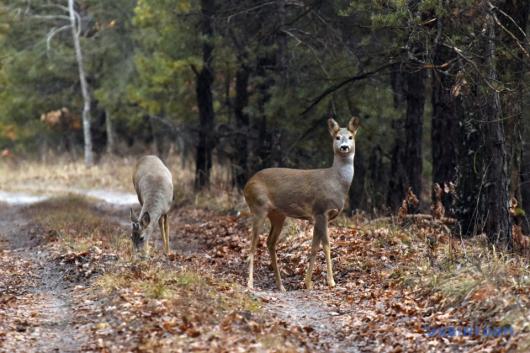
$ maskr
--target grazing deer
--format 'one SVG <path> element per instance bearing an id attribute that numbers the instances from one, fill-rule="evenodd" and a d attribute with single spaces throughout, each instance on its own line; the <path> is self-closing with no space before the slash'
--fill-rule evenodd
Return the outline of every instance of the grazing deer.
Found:
<path id="1" fill-rule="evenodd" d="M 131 207 L 130 214 L 132 225 L 132 234 L 131 238 L 136 251 L 142 249 L 147 253 L 149 249 L 148 243 L 151 234 L 158 224 L 162 235 L 164 251 L 167 255 L 169 252 L 169 226 L 167 213 L 169 212 L 173 198 L 173 189 L 172 176 L 169 170 L 157 156 L 149 155 L 141 158 L 136 165 L 133 175 L 133 184 L 142 208 L 137 218 L 134 214 Z"/>
<path id="2" fill-rule="evenodd" d="M 275 248 L 286 217 L 310 220 L 314 220 L 314 230 L 309 265 L 305 278 L 305 287 L 311 289 L 313 285 L 312 276 L 317 251 L 321 242 L 326 257 L 327 267 L 327 281 L 330 288 L 335 286 L 332 270 L 328 232 L 328 222 L 338 216 L 344 206 L 345 200 L 353 178 L 354 172 L 355 137 L 359 124 L 359 119 L 354 117 L 350 121 L 347 128 L 340 128 L 337 122 L 332 119 L 328 120 L 329 131 L 333 139 L 334 160 L 332 167 L 325 169 L 304 170 L 281 168 L 269 168 L 258 172 L 249 180 L 244 189 L 244 196 L 249 207 L 254 216 L 250 253 L 248 257 L 249 265 L 248 287 L 253 288 L 253 273 L 254 259 L 258 238 L 259 227 L 266 216 L 270 219 L 271 229 L 267 240 L 267 244 L 275 277 L 276 285 L 280 291 L 285 291 L 281 281 L 280 271 L 278 267 Z"/>

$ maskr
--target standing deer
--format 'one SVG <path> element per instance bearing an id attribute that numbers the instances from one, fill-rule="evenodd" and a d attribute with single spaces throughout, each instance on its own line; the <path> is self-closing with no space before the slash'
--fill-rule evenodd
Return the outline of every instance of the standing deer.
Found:
<path id="1" fill-rule="evenodd" d="M 157 156 L 149 155 L 141 158 L 136 165 L 133 175 L 133 184 L 142 208 L 137 218 L 134 214 L 131 207 L 130 214 L 132 225 L 132 234 L 131 238 L 136 251 L 142 249 L 147 253 L 149 249 L 148 245 L 150 236 L 158 223 L 162 235 L 164 251 L 167 255 L 169 252 L 169 226 L 167 213 L 169 212 L 173 198 L 173 189 L 172 176 L 169 170 Z"/>
<path id="2" fill-rule="evenodd" d="M 254 217 L 249 262 L 248 288 L 253 288 L 253 275 L 254 259 L 258 238 L 259 227 L 266 216 L 270 219 L 271 229 L 267 239 L 267 244 L 275 277 L 276 285 L 280 291 L 284 291 L 278 266 L 275 249 L 286 217 L 315 221 L 309 265 L 305 277 L 305 286 L 309 289 L 313 287 L 312 276 L 316 255 L 321 242 L 326 257 L 327 269 L 327 282 L 330 287 L 335 287 L 333 275 L 328 234 L 328 222 L 337 217 L 343 208 L 354 174 L 355 135 L 359 126 L 359 118 L 353 117 L 350 121 L 347 128 L 341 128 L 335 120 L 329 118 L 328 123 L 329 131 L 333 139 L 334 160 L 332 167 L 325 169 L 304 170 L 281 168 L 269 168 L 258 172 L 249 180 L 244 189 L 244 195 L 247 203 Z"/>

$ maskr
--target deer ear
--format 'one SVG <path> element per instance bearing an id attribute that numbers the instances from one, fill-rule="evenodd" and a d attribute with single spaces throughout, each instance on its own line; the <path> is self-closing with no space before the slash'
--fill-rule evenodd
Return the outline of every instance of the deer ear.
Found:
<path id="1" fill-rule="evenodd" d="M 360 125 L 360 119 L 357 117 L 352 117 L 348 124 L 348 130 L 355 134 Z"/>
<path id="2" fill-rule="evenodd" d="M 328 120 L 328 129 L 331 135 L 334 136 L 339 131 L 340 127 L 339 125 L 334 119 L 330 118 Z"/>
<path id="3" fill-rule="evenodd" d="M 130 209 L 130 218 L 131 222 L 137 222 L 137 218 L 134 215 L 133 209 L 131 207 Z"/>
<path id="4" fill-rule="evenodd" d="M 148 212 L 145 212 L 142 216 L 140 222 L 143 228 L 147 227 L 149 225 L 150 221 L 150 216 Z"/>

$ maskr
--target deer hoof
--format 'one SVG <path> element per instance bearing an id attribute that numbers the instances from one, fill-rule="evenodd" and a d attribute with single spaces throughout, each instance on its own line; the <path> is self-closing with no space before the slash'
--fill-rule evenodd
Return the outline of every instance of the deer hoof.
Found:
<path id="1" fill-rule="evenodd" d="M 332 279 L 328 281 L 328 285 L 330 288 L 334 288 L 336 285 L 335 281 L 333 280 L 335 279 Z"/>
<path id="2" fill-rule="evenodd" d="M 286 292 L 286 290 L 284 286 L 282 285 L 281 284 L 278 288 L 279 291 L 282 292 Z"/>
<path id="3" fill-rule="evenodd" d="M 310 281 L 306 281 L 305 284 L 306 289 L 310 290 L 313 289 L 313 281 L 309 280 Z"/>

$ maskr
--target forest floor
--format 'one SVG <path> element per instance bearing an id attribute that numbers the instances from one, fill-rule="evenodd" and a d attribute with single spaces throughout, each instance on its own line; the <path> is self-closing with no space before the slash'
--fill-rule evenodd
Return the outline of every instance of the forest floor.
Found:
<path id="1" fill-rule="evenodd" d="M 361 219 L 340 219 L 329 227 L 337 288 L 330 289 L 325 286 L 324 254 L 319 255 L 314 277 L 315 289 L 310 291 L 303 289 L 303 277 L 310 249 L 311 228 L 298 221 L 287 222 L 278 252 L 286 293 L 276 291 L 263 234 L 258 249 L 254 290 L 245 289 L 247 270 L 246 255 L 249 243 L 250 222 L 246 216 L 236 216 L 243 207 L 240 196 L 221 197 L 217 194 L 193 196 L 177 191 L 179 202 L 170 215 L 171 255 L 162 255 L 159 233 L 155 235 L 157 243 L 150 259 L 138 259 L 132 253 L 129 238 L 128 205 L 103 201 L 96 196 L 62 195 L 25 204 L 0 203 L 0 352 L 188 352 L 192 351 L 233 352 L 524 352 L 530 349 L 529 317 L 530 271 L 527 259 L 515 254 L 503 254 L 487 248 L 481 238 L 457 241 L 430 223 L 395 224 L 391 221 L 371 222 Z M 130 188 L 113 188 L 119 177 L 106 182 L 84 182 L 82 169 L 66 182 L 54 182 L 40 172 L 26 173 L 24 183 L 44 189 L 53 184 L 55 193 L 63 187 L 76 190 L 103 189 L 131 192 Z M 22 185 L 8 176 L 0 180 L 0 191 L 25 191 Z M 502 333 L 483 330 L 508 325 L 511 329 Z M 463 335 L 455 329 L 473 326 L 473 334 Z"/>

